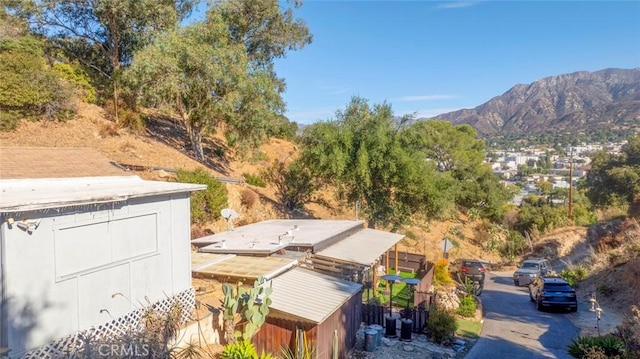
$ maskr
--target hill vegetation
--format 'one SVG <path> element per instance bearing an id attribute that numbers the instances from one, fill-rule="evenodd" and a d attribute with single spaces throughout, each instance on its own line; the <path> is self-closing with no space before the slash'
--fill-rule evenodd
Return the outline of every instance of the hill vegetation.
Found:
<path id="1" fill-rule="evenodd" d="M 313 38 L 303 21 L 293 18 L 293 9 L 281 10 L 277 1 L 226 0 L 209 7 L 205 20 L 181 25 L 195 1 L 115 1 L 98 5 L 88 1 L 70 3 L 51 0 L 38 2 L 6 1 L 0 11 L 0 138 L 4 146 L 92 146 L 117 163 L 134 166 L 145 179 L 176 180 L 173 175 L 157 168 L 178 170 L 177 180 L 209 184 L 209 191 L 193 202 L 193 237 L 226 229 L 218 209 L 229 205 L 240 213 L 239 225 L 271 218 L 363 218 L 369 227 L 404 233 L 403 249 L 422 254 L 435 261 L 440 255 L 436 244 L 446 236 L 454 242 L 453 257 L 471 256 L 497 263 L 516 263 L 521 256 L 536 253 L 562 258 L 575 247 L 558 252 L 567 242 L 550 240 L 561 228 L 577 226 L 590 233 L 584 237 L 595 255 L 576 257 L 572 264 L 584 263 L 593 276 L 612 277 L 606 262 L 624 274 L 602 291 L 622 291 L 625 285 L 638 295 L 638 217 L 640 213 L 640 135 L 629 136 L 621 154 L 597 153 L 590 174 L 576 192 L 572 215 L 565 204 L 554 204 L 543 196 L 530 196 L 518 207 L 509 201 L 521 188 L 503 186 L 485 162 L 485 143 L 472 125 L 433 120 L 423 121 L 395 117 L 388 103 L 370 104 L 366 99 L 355 97 L 331 121 L 315 123 L 297 134 L 298 126 L 284 117 L 284 82 L 274 71 L 273 60 L 308 44 Z M 222 185 L 213 177 L 234 177 L 240 181 Z M 628 308 L 635 296 L 624 300 Z M 611 222 L 610 231 L 600 231 Z"/>

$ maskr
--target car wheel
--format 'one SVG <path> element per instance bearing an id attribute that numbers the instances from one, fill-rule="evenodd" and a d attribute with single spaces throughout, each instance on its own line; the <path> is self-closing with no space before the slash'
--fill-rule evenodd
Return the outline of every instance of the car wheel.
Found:
<path id="1" fill-rule="evenodd" d="M 519 281 L 514 279 L 514 284 L 515 286 L 519 286 Z"/>

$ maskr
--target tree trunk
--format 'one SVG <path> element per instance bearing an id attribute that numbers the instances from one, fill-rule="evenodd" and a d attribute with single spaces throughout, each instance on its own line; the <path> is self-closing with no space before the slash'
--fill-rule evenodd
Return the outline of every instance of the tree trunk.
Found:
<path id="1" fill-rule="evenodd" d="M 119 98 L 118 94 L 117 83 L 115 79 L 114 78 L 113 85 L 113 89 L 114 113 L 114 120 L 117 125 L 119 123 L 118 106 Z"/>
<path id="2" fill-rule="evenodd" d="M 234 344 L 236 341 L 234 336 L 235 332 L 234 320 L 224 319 L 224 326 L 225 340 L 227 344 Z"/>
<path id="3" fill-rule="evenodd" d="M 206 162 L 205 161 L 202 144 L 202 136 L 200 128 L 193 126 L 189 126 L 188 128 L 190 140 L 195 154 L 196 160 L 202 163 Z"/>

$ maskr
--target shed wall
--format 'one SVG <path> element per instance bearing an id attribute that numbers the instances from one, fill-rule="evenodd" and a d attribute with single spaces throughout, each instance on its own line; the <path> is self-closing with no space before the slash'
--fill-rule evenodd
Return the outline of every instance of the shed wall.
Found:
<path id="1" fill-rule="evenodd" d="M 321 323 L 317 324 L 304 323 L 279 317 L 275 314 L 270 316 L 257 334 L 251 339 L 259 354 L 263 351 L 274 354 L 280 354 L 283 346 L 294 349 L 296 325 L 301 325 L 306 332 L 308 342 L 314 345 L 316 350 L 316 359 L 332 359 L 332 351 L 334 330 L 338 331 L 339 358 L 346 358 L 350 350 L 356 345 L 356 335 L 361 323 L 362 293 L 358 292 Z"/>
<path id="2" fill-rule="evenodd" d="M 14 220 L 40 220 L 38 228 L 30 234 L 14 225 L 10 226 L 5 221 L 2 226 L 5 255 L 5 291 L 7 311 L 6 323 L 8 344 L 13 355 L 39 347 L 59 338 L 103 323 L 126 314 L 147 304 L 161 300 L 187 289 L 191 286 L 190 274 L 189 219 L 189 195 L 185 193 L 143 198 L 99 206 L 84 206 L 80 208 L 19 213 Z"/>

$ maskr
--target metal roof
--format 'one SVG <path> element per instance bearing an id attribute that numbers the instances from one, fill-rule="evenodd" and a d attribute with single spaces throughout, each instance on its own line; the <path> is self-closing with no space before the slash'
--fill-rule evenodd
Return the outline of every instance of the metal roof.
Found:
<path id="1" fill-rule="evenodd" d="M 360 292 L 363 285 L 350 282 L 302 268 L 295 268 L 276 277 L 264 285 L 272 283 L 273 291 L 270 297 L 272 301 L 271 309 L 296 317 L 301 320 L 314 323 L 321 323 L 338 309 L 353 296 Z"/>
<path id="2" fill-rule="evenodd" d="M 365 228 L 352 235 L 334 244 L 327 248 L 316 253 L 317 255 L 365 265 L 371 265 L 382 255 L 389 249 L 406 236 L 399 234 L 376 230 L 368 228 Z"/>
<path id="3" fill-rule="evenodd" d="M 242 254 L 265 255 L 271 254 L 288 247 L 308 247 L 316 250 L 341 240 L 363 228 L 364 221 L 344 220 L 322 220 L 316 219 L 290 220 L 269 220 L 238 227 L 231 230 L 192 240 L 191 244 L 200 247 L 200 252 Z"/>
<path id="4" fill-rule="evenodd" d="M 110 176 L 106 177 L 92 177 L 0 180 L 0 212 L 16 212 L 95 204 L 120 202 L 132 198 L 146 197 L 155 195 L 190 192 L 205 189 L 205 185 L 155 181 L 146 181 L 137 176 Z"/>

